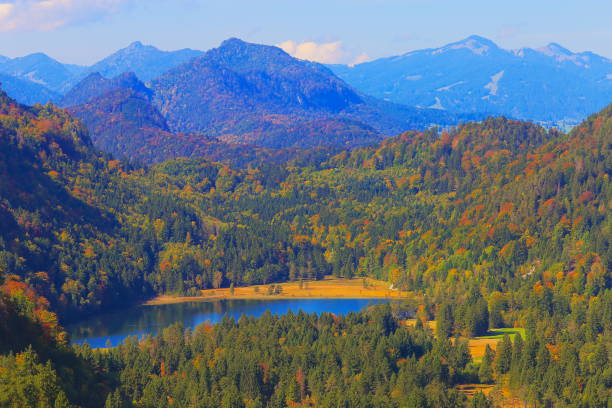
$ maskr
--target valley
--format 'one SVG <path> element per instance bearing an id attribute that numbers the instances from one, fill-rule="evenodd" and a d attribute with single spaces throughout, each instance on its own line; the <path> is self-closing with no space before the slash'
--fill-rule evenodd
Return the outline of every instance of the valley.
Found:
<path id="1" fill-rule="evenodd" d="M 0 61 L 0 407 L 15 408 L 384 408 L 474 408 L 515 407 L 607 408 L 612 402 L 612 277 L 611 270 L 612 122 L 610 60 L 590 52 L 572 52 L 553 42 L 542 48 L 504 49 L 485 37 L 471 36 L 455 43 L 369 61 L 366 54 L 352 61 L 340 42 L 267 45 L 231 37 L 210 50 L 163 51 L 138 41 L 91 65 L 64 64 L 40 53 Z M 26 6 L 18 2 L 0 6 L 0 24 Z M 319 63 L 305 57 L 317 50 Z"/>
<path id="2" fill-rule="evenodd" d="M 447 407 L 494 403 L 478 392 L 467 401 L 461 388 L 481 384 L 507 390 L 526 403 L 570 404 L 561 390 L 571 390 L 596 404 L 606 400 L 605 376 L 610 315 L 609 233 L 611 105 L 566 134 L 530 123 L 497 117 L 444 130 L 408 131 L 374 145 L 335 152 L 311 151 L 287 164 L 237 168 L 199 158 L 182 158 L 144 167 L 115 159 L 95 149 L 85 126 L 62 109 L 50 105 L 27 107 L 0 93 L 0 273 L 1 350 L 15 352 L 0 358 L 0 378 L 8 392 L 0 397 L 29 402 L 19 396 L 19 381 L 32 381 L 20 363 L 35 367 L 56 387 L 40 394 L 54 401 L 64 398 L 83 406 L 100 406 L 100 401 L 151 407 L 169 398 L 187 400 L 197 395 L 215 406 L 228 399 L 232 408 L 259 400 L 280 408 L 290 402 L 309 407 L 322 398 L 330 404 L 342 396 L 391 404 L 418 400 L 431 407 L 439 397 Z M 224 377 L 246 382 L 239 388 L 197 390 Z M 357 313 L 334 315 L 346 301 L 356 313 L 374 299 L 398 299 Z M 402 324 L 403 317 L 412 313 L 422 322 L 435 321 L 434 329 Z M 322 372 L 332 370 L 343 391 L 330 393 Z M 87 337 L 103 348 L 109 338 L 115 347 L 100 353 L 78 342 Z M 258 367 L 274 367 L 273 387 L 268 388 Z M 500 337 L 504 327 L 522 327 L 521 336 Z M 222 319 L 229 304 L 236 305 L 234 318 Z M 158 305 L 132 307 L 157 296 Z M 310 310 L 312 314 L 283 314 L 294 308 Z M 589 376 L 591 386 L 581 389 L 580 376 Z M 86 322 L 71 336 L 63 329 Z M 247 306 L 257 317 L 239 318 Z M 294 377 L 304 372 L 304 392 Z M 52 361 L 57 370 L 47 370 L 41 362 Z M 178 302 L 200 296 L 208 302 Z M 263 313 L 278 306 L 280 317 Z M 127 336 L 159 333 L 139 340 Z M 580 375 L 561 375 L 569 367 Z M 357 354 L 376 358 L 354 361 Z M 182 315 L 187 323 L 171 325 Z M 256 369 L 243 378 L 237 372 Z"/>

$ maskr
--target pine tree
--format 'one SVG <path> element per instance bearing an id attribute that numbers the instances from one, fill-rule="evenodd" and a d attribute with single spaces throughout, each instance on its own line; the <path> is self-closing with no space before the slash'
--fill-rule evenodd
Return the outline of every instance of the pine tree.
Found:
<path id="1" fill-rule="evenodd" d="M 119 391 L 118 389 L 113 392 L 108 394 L 105 404 L 104 408 L 122 408 L 123 404 L 122 403 L 122 399 Z"/>
<path id="2" fill-rule="evenodd" d="M 495 356 L 495 352 L 491 349 L 489 345 L 487 344 L 485 349 L 485 353 L 483 357 L 480 365 L 478 374 L 481 383 L 491 383 L 493 380 L 493 364 Z"/>
<path id="3" fill-rule="evenodd" d="M 54 408 L 70 408 L 71 406 L 64 391 L 60 391 L 57 396 L 54 403 Z"/>
<path id="4" fill-rule="evenodd" d="M 449 304 L 444 303 L 440 307 L 437 314 L 436 319 L 436 335 L 440 338 L 447 338 L 452 335 L 453 321 L 453 317 L 452 310 Z"/>
<path id="5" fill-rule="evenodd" d="M 504 374 L 508 372 L 510 368 L 512 360 L 512 343 L 509 336 L 506 334 L 501 342 L 498 343 L 496 353 L 496 361 L 495 368 L 496 374 L 500 375 Z"/>
<path id="6" fill-rule="evenodd" d="M 492 402 L 481 392 L 478 392 L 478 393 L 474 395 L 470 401 L 469 407 L 472 408 L 492 408 L 493 406 Z"/>
<path id="7" fill-rule="evenodd" d="M 522 356 L 524 344 L 521 334 L 517 334 L 514 338 L 514 342 L 512 350 L 512 364 L 513 366 L 517 366 L 519 365 L 522 358 Z"/>

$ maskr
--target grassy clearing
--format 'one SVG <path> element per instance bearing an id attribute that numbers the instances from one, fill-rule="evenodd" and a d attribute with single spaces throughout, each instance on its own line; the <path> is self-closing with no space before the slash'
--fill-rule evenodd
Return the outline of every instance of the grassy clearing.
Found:
<path id="1" fill-rule="evenodd" d="M 468 347 L 473 360 L 476 363 L 480 363 L 484 354 L 487 345 L 494 350 L 496 349 L 498 342 L 502 340 L 507 333 L 513 342 L 516 335 L 521 335 L 524 340 L 525 338 L 525 328 L 500 328 L 489 330 L 489 333 L 485 336 L 481 336 L 468 339 Z M 416 323 L 416 319 L 403 320 L 403 324 L 409 327 L 413 327 Z M 436 325 L 436 321 L 428 321 L 427 324 L 435 333 Z"/>
<path id="2" fill-rule="evenodd" d="M 486 395 L 493 400 L 495 407 L 504 408 L 534 408 L 533 406 L 523 401 L 512 392 L 508 386 L 506 379 L 503 379 L 501 384 L 490 385 L 476 384 L 471 384 L 458 386 L 459 391 L 465 394 L 469 399 L 477 393 L 481 391 Z"/>
<path id="3" fill-rule="evenodd" d="M 474 363 L 480 364 L 484 355 L 487 345 L 495 351 L 498 343 L 503 340 L 504 336 L 508 335 L 513 342 L 516 335 L 520 335 L 525 340 L 525 328 L 498 328 L 496 329 L 490 329 L 486 336 L 481 336 L 469 339 L 468 343 L 468 347 Z M 465 384 L 457 386 L 458 390 L 463 393 L 469 398 L 473 397 L 476 393 L 481 392 L 493 398 L 497 406 L 502 408 L 515 407 L 524 407 L 523 402 L 519 399 L 513 396 L 506 386 L 501 387 L 493 385 L 481 384 Z"/>
<path id="4" fill-rule="evenodd" d="M 481 392 L 487 396 L 495 387 L 495 385 L 487 384 L 462 384 L 455 386 L 459 391 L 464 394 L 469 398 L 473 397 L 477 393 Z"/>
<path id="5" fill-rule="evenodd" d="M 257 285 L 242 287 L 235 287 L 232 295 L 229 288 L 201 290 L 201 296 L 193 297 L 179 297 L 163 295 L 149 301 L 145 305 L 155 305 L 186 302 L 191 301 L 204 301 L 222 299 L 291 299 L 359 298 L 389 298 L 398 299 L 403 297 L 402 292 L 389 288 L 389 283 L 368 278 L 364 279 L 360 278 L 350 279 L 340 279 L 328 276 L 322 280 L 316 281 L 304 281 L 301 288 L 299 282 L 291 282 L 272 284 L 276 287 L 280 287 L 280 293 L 274 294 L 268 294 L 270 285 Z"/>
<path id="6" fill-rule="evenodd" d="M 521 408 L 525 407 L 524 402 L 514 396 L 506 385 L 502 386 L 491 384 L 462 384 L 455 386 L 458 390 L 469 398 L 480 392 L 492 398 L 495 402 L 495 407 L 506 408 Z M 482 336 L 468 339 L 468 347 L 474 363 L 479 364 L 482 360 L 487 344 L 494 350 L 507 333 L 513 342 L 516 335 L 520 335 L 525 339 L 525 328 L 500 328 L 489 330 L 486 336 Z M 402 322 L 405 326 L 412 327 L 416 324 L 416 319 L 409 319 Z M 435 333 L 436 321 L 428 321 L 427 324 Z"/>
<path id="7" fill-rule="evenodd" d="M 519 333 L 524 340 L 525 338 L 525 328 L 498 328 L 496 329 L 490 329 L 488 334 L 485 336 L 477 337 L 474 339 L 496 339 L 501 340 L 507 334 L 510 338 L 514 342 L 514 337 Z"/>
<path id="8" fill-rule="evenodd" d="M 520 335 L 525 340 L 525 328 L 499 328 L 497 329 L 491 329 L 487 335 L 473 338 L 469 340 L 468 346 L 474 362 L 479 363 L 484 355 L 487 345 L 494 350 L 496 349 L 498 342 L 502 340 L 507 334 L 513 342 L 516 335 Z"/>
<path id="9" fill-rule="evenodd" d="M 408 319 L 401 322 L 408 327 L 414 327 L 416 324 L 416 319 Z M 427 326 L 428 324 L 429 328 L 435 332 L 436 326 L 436 321 L 434 320 L 429 320 L 431 321 L 427 321 Z"/>

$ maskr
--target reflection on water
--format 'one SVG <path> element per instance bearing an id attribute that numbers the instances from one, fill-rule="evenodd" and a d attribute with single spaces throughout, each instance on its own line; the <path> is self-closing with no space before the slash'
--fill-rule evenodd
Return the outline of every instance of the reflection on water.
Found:
<path id="1" fill-rule="evenodd" d="M 234 300 L 221 300 L 202 302 L 189 302 L 165 305 L 147 306 L 139 306 L 107 314 L 95 316 L 82 321 L 67 325 L 66 329 L 70 334 L 74 343 L 88 342 L 92 347 L 105 347 L 109 341 L 112 346 L 117 345 L 128 336 L 142 336 L 148 334 L 156 334 L 159 330 L 177 322 L 182 322 L 185 327 L 193 328 L 202 323 L 208 321 L 212 323 L 218 322 L 226 314 L 237 319 L 243 314 L 256 317 L 269 310 L 274 314 L 281 315 L 286 313 L 290 310 L 297 312 L 301 310 L 307 313 L 315 313 L 330 312 L 340 315 L 360 310 L 369 304 L 380 303 L 389 301 L 384 299 L 300 299 L 254 300 L 236 299 Z"/>

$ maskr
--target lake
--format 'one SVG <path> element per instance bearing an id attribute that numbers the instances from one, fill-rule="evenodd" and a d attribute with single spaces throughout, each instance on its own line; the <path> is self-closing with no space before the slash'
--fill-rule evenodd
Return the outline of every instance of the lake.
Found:
<path id="1" fill-rule="evenodd" d="M 143 336 L 149 334 L 157 334 L 159 330 L 181 321 L 186 328 L 192 328 L 207 321 L 213 323 L 219 322 L 225 314 L 237 319 L 242 315 L 258 317 L 267 310 L 277 315 L 284 315 L 290 310 L 296 313 L 301 310 L 307 313 L 314 313 L 331 312 L 337 315 L 342 315 L 360 310 L 369 305 L 379 303 L 385 303 L 390 300 L 384 299 L 260 299 L 255 300 L 239 299 L 225 299 L 212 301 L 197 301 L 162 305 L 146 306 L 138 306 L 110 313 L 93 316 L 85 320 L 66 325 L 65 329 L 70 335 L 73 343 L 82 343 L 86 342 L 94 348 L 105 347 L 109 344 L 116 346 L 129 336 Z"/>

